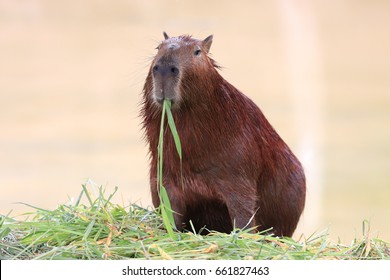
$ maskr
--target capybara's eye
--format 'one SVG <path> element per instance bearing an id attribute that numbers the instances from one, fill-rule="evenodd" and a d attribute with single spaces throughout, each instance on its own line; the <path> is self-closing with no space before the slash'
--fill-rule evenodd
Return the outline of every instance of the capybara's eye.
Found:
<path id="1" fill-rule="evenodd" d="M 197 49 L 196 51 L 195 49 L 194 55 L 199 56 L 201 53 L 201 49 Z"/>

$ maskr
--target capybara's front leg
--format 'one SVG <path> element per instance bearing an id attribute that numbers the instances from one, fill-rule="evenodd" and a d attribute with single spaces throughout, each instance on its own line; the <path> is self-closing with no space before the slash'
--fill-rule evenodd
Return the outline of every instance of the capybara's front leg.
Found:
<path id="1" fill-rule="evenodd" d="M 164 183 L 172 209 L 176 227 L 179 231 L 183 229 L 183 225 L 186 221 L 185 217 L 186 211 L 185 205 L 183 199 L 178 196 L 181 194 L 174 190 L 171 183 Z M 152 204 L 153 202 L 154 207 L 158 208 L 161 204 L 160 191 L 159 186 L 155 177 L 151 176 L 150 178 L 151 186 Z M 152 168 L 150 174 L 154 174 L 157 172 Z"/>
<path id="2" fill-rule="evenodd" d="M 183 197 L 181 195 L 182 193 L 175 191 L 175 188 L 168 185 L 165 187 L 168 195 L 174 218 L 177 230 L 182 231 L 187 221 L 187 211 Z"/>

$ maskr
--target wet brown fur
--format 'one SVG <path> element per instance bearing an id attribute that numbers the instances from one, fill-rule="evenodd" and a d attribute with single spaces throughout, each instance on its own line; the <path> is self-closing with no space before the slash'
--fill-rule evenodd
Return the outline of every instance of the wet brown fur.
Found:
<path id="1" fill-rule="evenodd" d="M 141 115 L 151 157 L 150 168 L 150 182 L 153 205 L 158 208 L 160 202 L 156 177 L 157 153 L 161 115 L 161 105 L 155 98 L 156 93 L 153 67 L 162 61 L 178 68 L 179 73 L 172 81 L 177 89 L 169 93 L 173 103 L 172 111 L 182 146 L 182 170 L 171 132 L 165 128 L 163 163 L 163 183 L 167 190 L 175 216 L 176 227 L 192 230 L 189 223 L 190 219 L 197 231 L 203 228 L 229 233 L 233 228 L 256 227 L 257 231 L 272 228 L 273 233 L 279 236 L 291 236 L 296 227 L 305 204 L 305 177 L 301 164 L 269 123 L 259 108 L 248 98 L 223 78 L 217 70 L 217 65 L 207 54 L 212 42 L 198 40 L 188 36 L 182 36 L 171 38 L 167 35 L 165 40 L 160 44 L 158 52 L 153 61 L 144 85 Z M 201 55 L 195 56 L 194 51 L 201 48 Z M 180 47 L 169 49 L 172 42 Z"/>

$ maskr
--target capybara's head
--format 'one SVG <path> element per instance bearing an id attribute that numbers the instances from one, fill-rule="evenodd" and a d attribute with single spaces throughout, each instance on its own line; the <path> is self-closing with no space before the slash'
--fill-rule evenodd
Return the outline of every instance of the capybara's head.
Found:
<path id="1" fill-rule="evenodd" d="M 186 91 L 191 85 L 198 84 L 198 79 L 203 80 L 202 76 L 207 75 L 211 68 L 214 70 L 214 61 L 208 55 L 212 42 L 213 36 L 211 35 L 203 40 L 194 39 L 190 36 L 169 37 L 164 31 L 164 39 L 157 48 L 158 52 L 154 58 L 150 69 L 152 80 L 152 99 L 158 104 L 162 104 L 164 99 L 169 99 L 175 104 L 186 98 Z"/>

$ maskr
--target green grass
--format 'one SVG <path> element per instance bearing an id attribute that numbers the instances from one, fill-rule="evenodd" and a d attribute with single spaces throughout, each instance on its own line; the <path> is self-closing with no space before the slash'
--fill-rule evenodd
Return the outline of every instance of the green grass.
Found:
<path id="1" fill-rule="evenodd" d="M 181 151 L 181 146 L 180 139 L 178 135 L 171 111 L 171 101 L 164 99 L 162 110 L 161 122 L 160 129 L 158 147 L 157 174 L 157 187 L 160 200 L 159 212 L 160 211 L 163 221 L 165 227 L 170 237 L 174 239 L 176 238 L 174 231 L 176 227 L 172 210 L 168 194 L 165 187 L 163 185 L 163 153 L 165 114 L 167 114 L 168 122 L 169 127 L 173 135 L 178 154 L 180 161 L 182 156 Z"/>
<path id="2" fill-rule="evenodd" d="M 153 209 L 146 209 L 134 204 L 124 206 L 112 203 L 111 200 L 114 194 L 106 195 L 101 187 L 96 198 L 89 193 L 88 186 L 84 185 L 76 202 L 68 204 L 59 205 L 56 209 L 50 210 L 34 207 L 29 219 L 21 221 L 8 217 L 0 216 L 0 259 L 127 259 L 131 258 L 142 259 L 289 259 L 297 260 L 328 259 L 390 259 L 390 243 L 376 238 L 371 238 L 368 224 L 364 222 L 363 235 L 348 245 L 338 244 L 328 239 L 326 233 L 315 234 L 307 238 L 302 237 L 297 240 L 289 238 L 280 238 L 269 235 L 253 234 L 246 231 L 237 230 L 229 234 L 214 232 L 204 236 L 191 232 L 180 232 L 174 231 L 176 238 L 172 238 L 165 228 L 161 214 Z"/>

